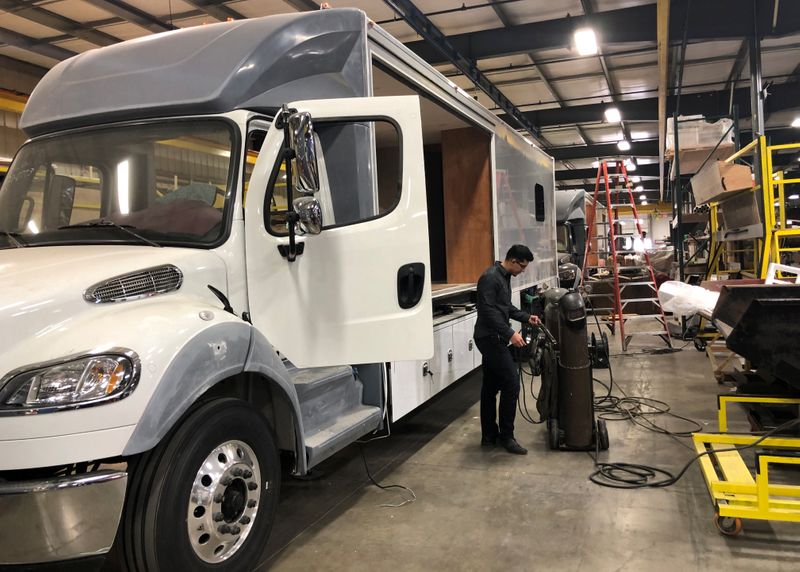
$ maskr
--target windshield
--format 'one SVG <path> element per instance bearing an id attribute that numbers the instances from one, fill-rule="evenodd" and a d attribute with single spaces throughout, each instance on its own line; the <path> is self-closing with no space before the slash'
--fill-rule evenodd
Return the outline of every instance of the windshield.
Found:
<path id="1" fill-rule="evenodd" d="M 221 120 L 193 120 L 156 124 L 141 124 L 72 132 L 31 142 L 22 148 L 13 162 L 0 191 L 0 248 L 64 244 L 116 243 L 135 244 L 151 243 L 208 246 L 218 242 L 225 235 L 226 205 L 233 198 L 230 187 L 234 139 L 233 127 Z"/>

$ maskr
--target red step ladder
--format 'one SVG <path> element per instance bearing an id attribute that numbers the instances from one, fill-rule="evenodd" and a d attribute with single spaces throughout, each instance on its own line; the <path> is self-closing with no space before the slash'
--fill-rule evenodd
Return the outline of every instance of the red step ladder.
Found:
<path id="1" fill-rule="evenodd" d="M 594 198 L 588 209 L 587 222 L 588 228 L 582 276 L 582 285 L 590 285 L 595 276 L 589 271 L 603 268 L 610 272 L 613 285 L 611 294 L 589 293 L 590 299 L 604 298 L 612 300 L 610 327 L 613 334 L 616 323 L 619 327 L 622 343 L 622 350 L 626 351 L 633 336 L 658 336 L 671 348 L 672 344 L 665 316 L 657 294 L 657 284 L 648 252 L 643 248 L 645 265 L 619 266 L 618 254 L 634 254 L 634 249 L 617 248 L 619 212 L 619 208 L 630 208 L 633 213 L 638 239 L 643 243 L 641 226 L 626 168 L 622 161 L 616 161 L 616 173 L 609 175 L 607 161 L 602 161 L 598 168 Z M 601 182 L 604 186 L 605 204 L 608 214 L 607 221 L 596 224 L 597 201 L 601 198 Z M 627 305 L 637 303 L 638 309 L 647 308 L 649 312 L 625 313 Z M 588 265 L 590 254 L 596 254 L 598 265 Z M 620 268 L 625 272 L 632 271 L 636 274 L 632 279 L 621 275 Z M 592 251 L 592 245 L 605 243 L 606 247 Z M 631 287 L 638 287 L 639 293 L 625 292 Z M 604 266 L 599 263 L 606 259 L 611 263 Z M 610 182 L 616 178 L 617 184 L 613 189 Z M 607 228 L 608 232 L 599 232 L 597 228 Z M 626 333 L 626 323 L 630 327 Z M 640 325 L 646 329 L 639 329 Z"/>

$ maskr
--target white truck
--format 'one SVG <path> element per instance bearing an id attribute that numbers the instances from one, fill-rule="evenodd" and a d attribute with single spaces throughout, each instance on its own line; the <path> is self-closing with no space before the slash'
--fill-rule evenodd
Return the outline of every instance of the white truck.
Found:
<path id="1" fill-rule="evenodd" d="M 126 571 L 250 570 L 258 560 L 272 526 L 281 481 L 280 451 L 291 461 L 287 471 L 298 476 L 357 439 L 386 427 L 480 365 L 471 340 L 476 277 L 514 242 L 529 244 L 537 259 L 513 290 L 556 284 L 553 161 L 356 10 L 342 9 L 230 22 L 165 33 L 86 52 L 54 67 L 33 91 L 20 123 L 31 139 L 17 152 L 0 192 L 0 540 L 0 566 L 73 561 L 85 569 L 107 558 Z"/>

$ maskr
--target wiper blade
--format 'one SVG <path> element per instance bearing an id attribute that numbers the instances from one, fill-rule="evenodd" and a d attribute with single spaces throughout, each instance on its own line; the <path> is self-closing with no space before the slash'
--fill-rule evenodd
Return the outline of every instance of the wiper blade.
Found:
<path id="1" fill-rule="evenodd" d="M 21 240 L 21 234 L 17 232 L 13 232 L 1 230 L 0 233 L 8 238 L 10 243 L 12 243 L 15 247 L 20 248 L 25 247 L 28 245 Z"/>
<path id="2" fill-rule="evenodd" d="M 118 229 L 151 246 L 161 248 L 162 245 L 146 238 L 139 234 L 133 231 L 134 227 L 130 225 L 121 225 L 109 219 L 100 219 L 100 220 L 63 226 L 59 227 L 59 230 L 75 228 L 91 228 L 112 227 Z"/>

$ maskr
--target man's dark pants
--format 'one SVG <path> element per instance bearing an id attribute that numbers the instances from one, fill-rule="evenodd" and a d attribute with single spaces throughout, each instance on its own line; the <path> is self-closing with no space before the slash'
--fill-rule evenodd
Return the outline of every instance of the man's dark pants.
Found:
<path id="1" fill-rule="evenodd" d="M 489 336 L 476 339 L 476 344 L 482 355 L 483 381 L 481 392 L 481 418 L 482 436 L 486 439 L 494 439 L 498 437 L 503 440 L 514 437 L 514 423 L 520 386 L 518 372 L 507 343 L 498 336 Z M 499 416 L 499 429 L 498 431 L 496 394 L 500 391 Z"/>

